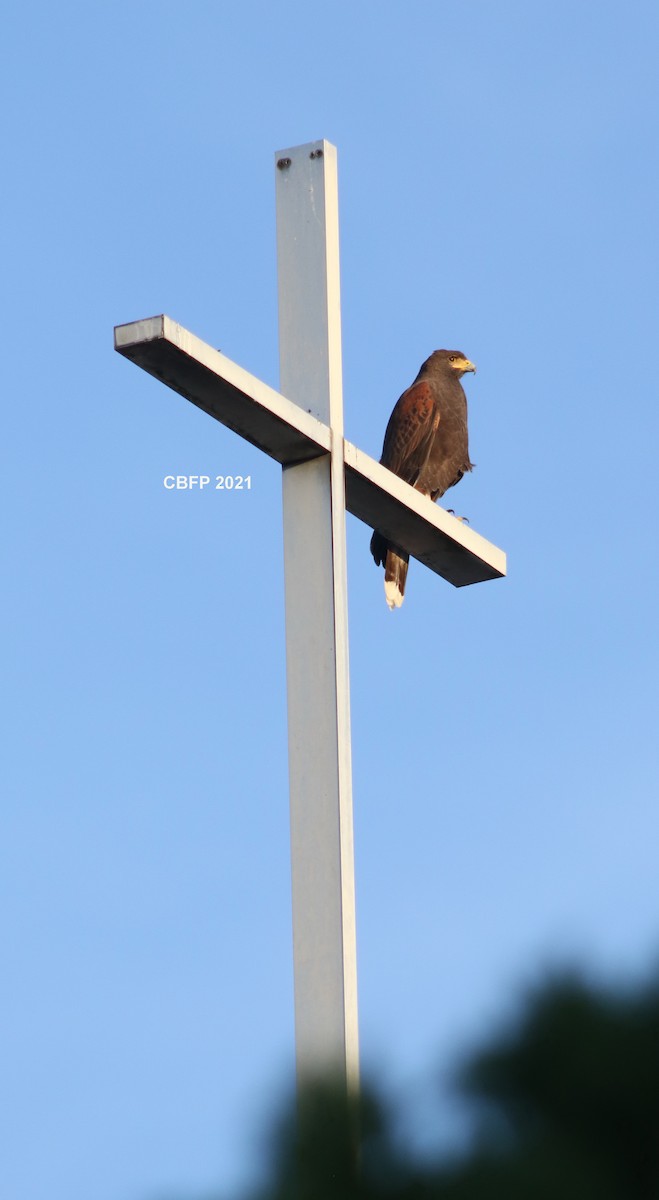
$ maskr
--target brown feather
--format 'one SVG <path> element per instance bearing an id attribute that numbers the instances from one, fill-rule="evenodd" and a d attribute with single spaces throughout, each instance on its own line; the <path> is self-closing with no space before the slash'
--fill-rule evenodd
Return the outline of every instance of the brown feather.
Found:
<path id="1" fill-rule="evenodd" d="M 458 351 L 436 351 L 422 365 L 415 381 L 400 397 L 388 421 L 380 462 L 418 490 L 436 500 L 474 467 L 469 458 L 466 397 L 460 382 L 462 362 L 465 370 L 474 370 L 473 366 Z M 377 565 L 385 565 L 385 590 L 390 607 L 402 603 L 410 555 L 393 545 L 376 530 L 371 540 L 371 551 Z M 397 589 L 397 598 L 391 603 L 391 586 Z"/>

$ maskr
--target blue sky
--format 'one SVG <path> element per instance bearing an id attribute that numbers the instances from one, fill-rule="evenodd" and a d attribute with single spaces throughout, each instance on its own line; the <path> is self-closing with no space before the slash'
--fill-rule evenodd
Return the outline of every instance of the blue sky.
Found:
<path id="1" fill-rule="evenodd" d="M 656 958 L 659 935 L 657 859 L 657 380 L 657 11 L 653 3 L 477 2 L 239 5 L 146 3 L 23 5 L 3 21 L 3 219 L 5 662 L 1 893 L 3 1178 L 6 1195 L 27 1200 L 140 1200 L 219 1188 L 228 1195 L 259 1168 L 262 1123 L 291 1076 L 293 1045 L 280 468 L 112 352 L 112 325 L 164 311 L 274 387 L 278 381 L 273 151 L 326 136 L 339 150 L 346 434 L 376 458 L 392 404 L 436 346 L 459 347 L 479 366 L 467 380 L 474 471 L 449 501 L 510 556 L 508 580 L 456 590 L 413 563 L 403 610 L 390 616 L 363 524 L 348 523 L 360 1023 L 363 1056 L 404 1099 L 441 1072 L 551 963 L 573 960 L 611 976 L 639 973 Z M 250 493 L 169 493 L 161 482 L 167 473 L 252 474 Z"/>

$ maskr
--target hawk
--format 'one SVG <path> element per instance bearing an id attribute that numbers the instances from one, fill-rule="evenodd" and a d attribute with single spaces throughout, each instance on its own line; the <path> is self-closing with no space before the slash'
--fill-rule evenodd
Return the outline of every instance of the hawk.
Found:
<path id="1" fill-rule="evenodd" d="M 475 367 L 460 351 L 436 350 L 422 365 L 414 382 L 399 398 L 388 422 L 380 462 L 405 481 L 435 501 L 460 480 L 465 472 L 473 469 L 468 450 L 467 400 L 459 379 L 466 373 L 476 371 Z M 403 603 L 409 559 L 408 553 L 390 542 L 376 529 L 369 547 L 376 563 L 385 567 L 384 585 L 386 601 L 391 610 Z"/>

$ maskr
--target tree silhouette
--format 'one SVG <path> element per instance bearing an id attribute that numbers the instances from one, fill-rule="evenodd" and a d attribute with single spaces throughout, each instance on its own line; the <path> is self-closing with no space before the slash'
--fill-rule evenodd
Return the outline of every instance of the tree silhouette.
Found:
<path id="1" fill-rule="evenodd" d="M 598 988 L 575 975 L 566 975 L 545 984 L 527 998 L 517 1021 L 467 1058 L 455 1079 L 456 1092 L 467 1101 L 473 1116 L 474 1131 L 467 1151 L 456 1157 L 443 1156 L 430 1164 L 416 1162 L 394 1136 L 392 1119 L 381 1097 L 368 1086 L 357 1101 L 348 1102 L 331 1080 L 308 1087 L 295 1111 L 292 1106 L 280 1121 L 273 1142 L 268 1185 L 253 1200 L 494 1200 L 659 1200 L 659 979 L 633 991 Z"/>

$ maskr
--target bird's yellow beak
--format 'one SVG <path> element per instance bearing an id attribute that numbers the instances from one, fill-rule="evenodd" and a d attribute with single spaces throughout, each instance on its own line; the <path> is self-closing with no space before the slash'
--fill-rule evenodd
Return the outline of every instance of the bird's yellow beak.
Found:
<path id="1" fill-rule="evenodd" d="M 468 359 L 464 358 L 456 362 L 456 367 L 460 370 L 465 373 L 469 372 L 476 373 L 476 366 Z"/>

